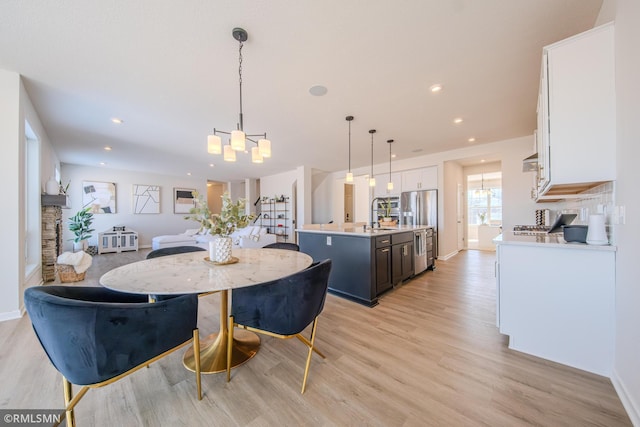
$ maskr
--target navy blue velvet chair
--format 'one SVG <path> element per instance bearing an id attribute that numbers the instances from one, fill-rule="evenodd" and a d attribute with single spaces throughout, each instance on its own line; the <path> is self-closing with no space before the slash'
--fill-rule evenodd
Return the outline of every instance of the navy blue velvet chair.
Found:
<path id="1" fill-rule="evenodd" d="M 272 243 L 264 246 L 264 248 L 284 249 L 289 250 L 295 251 L 299 251 L 299 245 L 295 244 L 296 243 L 282 242 L 275 242 L 277 243 Z"/>
<path id="2" fill-rule="evenodd" d="M 146 259 L 150 259 L 159 257 L 191 252 L 206 251 L 206 249 L 196 246 L 179 246 L 175 247 L 171 247 L 158 249 L 152 251 L 147 254 Z"/>
<path id="3" fill-rule="evenodd" d="M 329 276 L 331 269 L 331 260 L 328 259 L 315 264 L 304 270 L 284 278 L 254 286 L 234 289 L 232 295 L 231 313 L 229 318 L 227 370 L 227 381 L 230 381 L 230 372 L 231 354 L 234 326 L 258 333 L 285 339 L 296 337 L 308 347 L 308 353 L 301 392 L 304 394 L 312 355 L 314 351 L 323 358 L 326 357 L 315 348 L 314 344 L 317 328 L 318 317 L 323 309 L 327 293 Z M 311 335 L 309 340 L 300 333 L 310 324 L 312 324 Z"/>
<path id="4" fill-rule="evenodd" d="M 114 382 L 192 342 L 196 359 L 197 398 L 201 400 L 201 391 L 199 338 L 197 326 L 198 299 L 196 294 L 163 296 L 153 303 L 149 303 L 146 295 L 122 293 L 98 287 L 60 286 L 39 286 L 26 289 L 24 296 L 25 305 L 35 332 L 50 361 L 63 377 L 67 425 L 75 425 L 73 409 L 90 388 L 97 388 Z M 83 386 L 74 397 L 72 390 L 72 384 Z"/>

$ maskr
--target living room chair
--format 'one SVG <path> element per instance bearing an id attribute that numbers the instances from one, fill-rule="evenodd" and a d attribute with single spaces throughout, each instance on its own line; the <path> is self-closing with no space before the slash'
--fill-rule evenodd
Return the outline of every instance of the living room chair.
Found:
<path id="1" fill-rule="evenodd" d="M 157 302 L 149 303 L 146 295 L 131 294 L 112 291 L 101 287 L 57 286 L 37 286 L 26 289 L 24 296 L 25 305 L 37 337 L 52 364 L 62 374 L 67 426 L 75 426 L 74 408 L 89 389 L 108 385 L 156 361 L 189 343 L 193 343 L 196 369 L 197 399 L 202 400 L 197 319 L 198 299 L 196 294 L 158 297 Z M 79 392 L 73 396 L 72 384 L 83 386 Z"/>
<path id="2" fill-rule="evenodd" d="M 312 353 L 315 352 L 323 358 L 326 358 L 314 345 L 317 329 L 318 317 L 323 309 L 328 287 L 328 281 L 331 268 L 331 260 L 327 259 L 313 265 L 302 271 L 281 279 L 249 287 L 234 289 L 232 295 L 232 301 L 228 327 L 228 345 L 229 353 L 227 359 L 227 381 L 230 381 L 230 372 L 231 354 L 234 326 L 247 330 L 279 338 L 287 339 L 296 337 L 308 347 L 308 352 L 303 380 L 301 394 L 305 391 L 310 365 Z M 301 334 L 310 323 L 312 326 L 309 340 Z"/>

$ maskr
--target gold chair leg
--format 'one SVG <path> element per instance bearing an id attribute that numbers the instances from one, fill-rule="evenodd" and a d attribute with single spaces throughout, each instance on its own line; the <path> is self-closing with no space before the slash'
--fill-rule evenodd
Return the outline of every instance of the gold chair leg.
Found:
<path id="1" fill-rule="evenodd" d="M 232 358 L 233 350 L 233 341 L 234 321 L 234 317 L 229 315 L 228 326 L 228 331 L 227 336 L 228 340 L 227 345 L 227 363 L 226 368 L 227 382 L 230 382 L 230 375 Z"/>
<path id="2" fill-rule="evenodd" d="M 309 347 L 312 347 L 314 352 L 324 359 L 326 359 L 326 356 L 315 347 L 307 338 L 300 334 L 296 334 L 296 338 L 297 338 L 302 342 Z"/>
<path id="3" fill-rule="evenodd" d="M 308 375 L 310 366 L 311 359 L 314 349 L 313 345 L 314 345 L 315 336 L 317 327 L 318 318 L 316 316 L 313 323 L 310 344 L 308 354 L 303 381 L 301 393 L 302 395 L 305 391 Z"/>
<path id="4" fill-rule="evenodd" d="M 196 327 L 193 332 L 193 347 L 194 353 L 195 367 L 197 390 L 197 396 L 198 400 L 202 400 L 201 381 L 200 351 L 199 331 Z"/>
<path id="5" fill-rule="evenodd" d="M 63 376 L 63 385 L 64 399 L 66 411 L 66 421 L 67 427 L 75 427 L 75 423 L 74 412 L 73 407 L 69 408 L 69 405 L 73 397 L 72 384 Z"/>

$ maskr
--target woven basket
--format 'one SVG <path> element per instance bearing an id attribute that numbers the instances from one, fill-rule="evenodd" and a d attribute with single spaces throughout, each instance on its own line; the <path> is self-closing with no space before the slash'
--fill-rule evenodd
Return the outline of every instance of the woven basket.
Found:
<path id="1" fill-rule="evenodd" d="M 86 272 L 76 273 L 74 267 L 70 265 L 62 264 L 58 264 L 57 267 L 58 274 L 61 282 L 66 283 L 71 282 L 75 282 L 84 280 Z"/>
<path id="2" fill-rule="evenodd" d="M 397 224 L 397 220 L 387 221 L 379 220 L 379 224 L 382 226 L 396 226 Z"/>

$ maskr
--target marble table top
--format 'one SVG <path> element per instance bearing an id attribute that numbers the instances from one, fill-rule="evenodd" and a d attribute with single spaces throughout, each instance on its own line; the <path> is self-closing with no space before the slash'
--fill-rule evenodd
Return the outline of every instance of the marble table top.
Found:
<path id="1" fill-rule="evenodd" d="M 203 251 L 154 258 L 125 265 L 105 273 L 100 279 L 100 284 L 105 287 L 117 291 L 144 294 L 168 294 L 201 293 L 231 289 L 255 285 L 284 277 L 307 268 L 313 261 L 309 255 L 301 252 L 279 249 L 253 248 L 249 249 L 234 249 L 232 255 L 238 258 L 239 262 L 227 265 L 215 265 L 205 260 L 209 252 Z"/>

